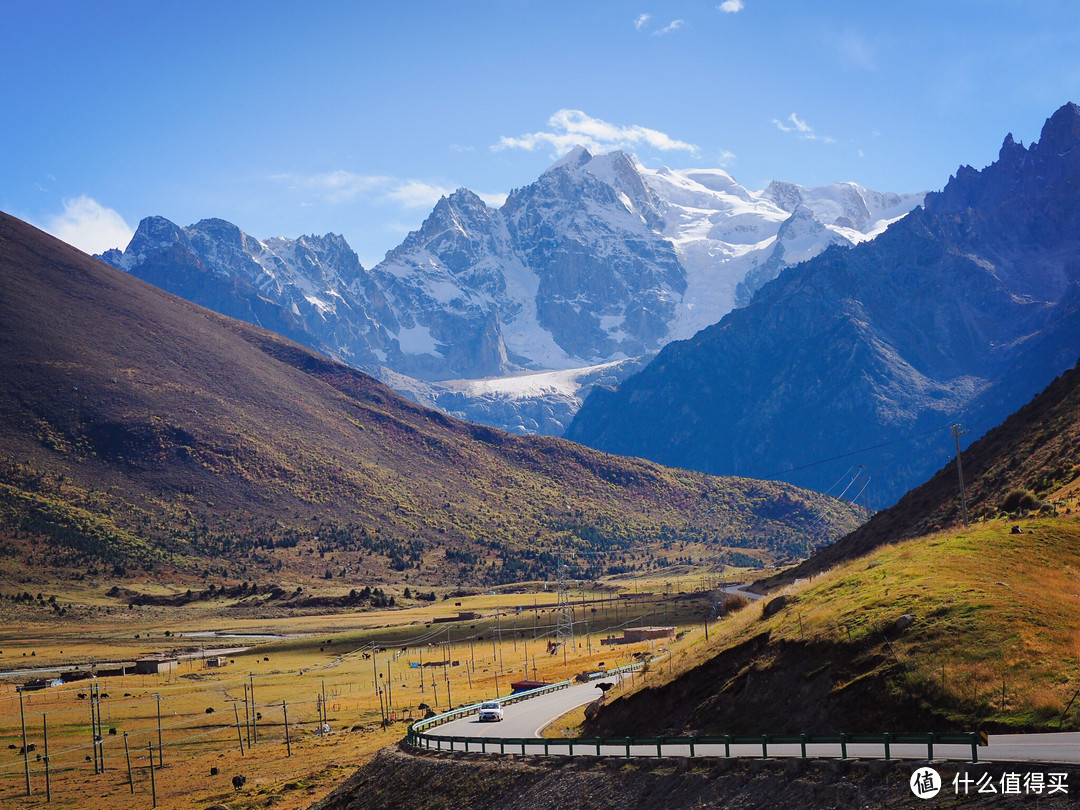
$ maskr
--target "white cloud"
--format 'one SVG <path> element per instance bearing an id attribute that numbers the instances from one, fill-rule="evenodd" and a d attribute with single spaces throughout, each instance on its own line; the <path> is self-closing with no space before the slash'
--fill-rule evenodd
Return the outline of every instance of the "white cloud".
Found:
<path id="1" fill-rule="evenodd" d="M 509 195 L 506 193 L 485 193 L 477 192 L 477 195 L 489 206 L 493 208 L 500 208 L 506 201 Z"/>
<path id="2" fill-rule="evenodd" d="M 287 174 L 274 175 L 271 179 L 288 183 L 290 187 L 309 191 L 332 203 L 347 202 L 361 195 L 384 189 L 395 181 L 392 177 L 377 175 L 363 175 L 341 170 L 304 176 Z"/>
<path id="3" fill-rule="evenodd" d="M 795 133 L 800 139 L 809 140 L 819 140 L 831 144 L 836 143 L 835 139 L 829 136 L 821 136 L 816 134 L 811 126 L 797 117 L 794 112 L 786 119 L 789 124 L 773 118 L 773 122 L 780 131 L 787 133 Z"/>
<path id="4" fill-rule="evenodd" d="M 652 36 L 659 36 L 674 32 L 685 25 L 685 21 L 681 19 L 674 19 L 665 27 L 652 32 Z"/>
<path id="5" fill-rule="evenodd" d="M 363 198 L 395 203 L 403 209 L 431 208 L 442 197 L 451 195 L 456 188 L 447 185 L 414 179 L 403 179 L 385 175 L 363 175 L 341 170 L 309 175 L 281 174 L 272 176 L 272 180 L 287 183 L 291 189 L 306 191 L 331 204 L 340 204 Z M 497 206 L 505 202 L 507 194 L 491 194 L 477 193 L 487 204 Z M 301 205 L 311 205 L 310 201 L 303 201 Z"/>
<path id="6" fill-rule="evenodd" d="M 673 138 L 665 133 L 638 125 L 621 126 L 591 117 L 579 110 L 561 109 L 548 120 L 549 130 L 531 133 L 516 137 L 502 136 L 498 143 L 491 146 L 491 150 L 521 149 L 533 151 L 545 146 L 551 147 L 560 155 L 579 145 L 601 152 L 644 147 L 649 147 L 663 151 L 685 151 L 695 155 L 700 151 L 696 145 Z"/>
<path id="7" fill-rule="evenodd" d="M 84 195 L 76 198 L 63 200 L 64 213 L 51 216 L 42 224 L 42 229 L 73 246 L 89 254 L 99 254 L 111 248 L 125 248 L 134 234 L 134 230 L 117 211 L 105 207 L 90 197 Z"/>
<path id="8" fill-rule="evenodd" d="M 416 180 L 407 180 L 398 183 L 392 188 L 385 192 L 384 197 L 394 201 L 406 208 L 425 208 L 433 206 L 441 197 L 450 195 L 455 189 L 431 184 Z"/>
<path id="9" fill-rule="evenodd" d="M 742 0 L 726 0 L 715 8 L 720 11 L 726 13 L 737 13 L 745 8 Z"/>
<path id="10" fill-rule="evenodd" d="M 647 24 L 651 18 L 651 14 L 644 13 L 639 15 L 635 21 L 634 24 L 635 29 L 640 31 Z"/>

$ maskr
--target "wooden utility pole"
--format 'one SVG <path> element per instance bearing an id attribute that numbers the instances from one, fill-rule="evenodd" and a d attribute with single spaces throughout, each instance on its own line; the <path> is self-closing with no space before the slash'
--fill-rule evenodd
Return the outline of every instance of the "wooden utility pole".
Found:
<path id="1" fill-rule="evenodd" d="M 161 698 L 160 694 L 154 694 L 154 696 L 157 700 L 157 726 L 159 750 L 159 761 L 158 766 L 159 768 L 163 767 L 163 750 L 162 739 L 161 716 L 161 709 L 160 704 Z M 152 758 L 152 746 L 150 753 Z"/>
<path id="2" fill-rule="evenodd" d="M 148 743 L 148 750 L 150 765 L 150 770 L 152 794 L 153 807 L 157 807 L 156 784 L 154 772 L 153 757 L 152 743 Z"/>
<path id="3" fill-rule="evenodd" d="M 128 739 L 128 734 L 125 730 L 123 737 L 125 750 L 125 758 L 127 766 L 128 778 L 130 793 L 134 795 L 133 777 L 132 772 Z"/>
<path id="4" fill-rule="evenodd" d="M 283 700 L 282 704 L 287 748 L 287 756 L 291 758 L 291 742 L 289 730 L 286 702 Z"/>
<path id="5" fill-rule="evenodd" d="M 51 777 L 48 739 L 47 718 L 47 713 L 42 713 L 43 725 L 44 747 L 44 761 L 46 776 L 46 783 L 47 795 L 46 800 L 51 803 Z"/>
<path id="6" fill-rule="evenodd" d="M 254 695 L 253 673 L 249 671 L 249 688 L 251 699 L 251 712 L 252 734 L 252 741 L 249 747 L 257 744 L 258 740 L 257 722 L 258 718 L 257 706 Z"/>
<path id="7" fill-rule="evenodd" d="M 968 515 L 966 501 L 966 494 L 963 476 L 960 445 L 959 440 L 960 435 L 967 433 L 969 431 L 961 430 L 961 424 L 956 424 L 952 426 L 952 434 L 954 438 L 956 446 L 956 456 L 961 498 L 963 525 L 968 526 Z"/>
<path id="8" fill-rule="evenodd" d="M 241 756 L 244 756 L 243 738 L 240 729 L 238 713 L 238 709 L 235 700 L 234 703 L 234 716 L 236 723 L 236 728 L 238 736 L 238 739 Z M 245 699 L 245 707 L 246 705 L 246 697 Z"/>
<path id="9" fill-rule="evenodd" d="M 29 765 L 25 723 L 24 704 L 24 695 L 22 687 L 18 687 L 22 736 L 22 743 L 24 762 L 26 793 L 27 797 L 31 795 L 31 787 L 29 771 Z"/>

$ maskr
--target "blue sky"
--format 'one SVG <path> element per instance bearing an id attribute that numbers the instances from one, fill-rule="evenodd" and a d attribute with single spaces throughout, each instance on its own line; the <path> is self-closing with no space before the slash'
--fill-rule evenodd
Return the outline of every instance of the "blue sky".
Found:
<path id="1" fill-rule="evenodd" d="M 941 0 L 909 2 L 738 0 L 625 2 L 538 0 L 455 2 L 197 2 L 6 0 L 0 68 L 0 209 L 47 229 L 89 252 L 124 243 L 142 216 L 162 215 L 184 226 L 206 217 L 224 217 L 256 237 L 342 232 L 368 267 L 421 223 L 440 194 L 464 185 L 495 204 L 511 189 L 529 184 L 563 151 L 579 141 L 600 152 L 622 147 L 650 165 L 723 167 L 751 190 L 778 179 L 813 185 L 849 179 L 882 191 L 938 190 L 961 163 L 980 168 L 994 160 L 1007 131 L 1026 144 L 1036 139 L 1044 120 L 1066 101 L 1080 101 L 1080 9 L 1068 0 Z"/>

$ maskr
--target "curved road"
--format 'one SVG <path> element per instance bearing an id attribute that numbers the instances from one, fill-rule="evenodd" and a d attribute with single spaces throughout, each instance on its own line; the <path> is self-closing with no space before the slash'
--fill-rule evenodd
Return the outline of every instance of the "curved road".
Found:
<path id="1" fill-rule="evenodd" d="M 475 751 L 485 738 L 539 738 L 542 729 L 570 710 L 598 699 L 601 693 L 595 683 L 581 684 L 504 707 L 505 720 L 498 723 L 480 723 L 475 714 L 445 724 L 431 730 L 431 737 L 467 737 L 477 741 L 470 749 Z M 988 746 L 978 748 L 978 761 L 1007 761 L 1080 764 L 1080 732 L 1035 734 L 990 735 Z M 970 760 L 970 745 L 934 745 L 935 759 Z M 894 759 L 926 759 L 926 745 L 892 744 L 891 754 Z M 882 745 L 848 744 L 848 755 L 852 758 L 884 758 Z M 768 750 L 770 757 L 800 756 L 800 745 L 770 744 Z M 807 746 L 808 756 L 839 756 L 839 745 L 812 744 Z M 731 756 L 761 757 L 761 745 L 731 745 Z M 725 756 L 724 745 L 697 745 L 695 756 Z M 657 745 L 636 745 L 630 747 L 630 755 L 656 757 Z M 599 752 L 606 756 L 627 756 L 626 745 L 604 745 Z M 690 756 L 689 746 L 665 745 L 665 754 L 669 756 Z M 574 745 L 573 754 L 596 755 L 596 746 Z M 569 754 L 568 745 L 549 745 L 550 753 Z M 538 744 L 529 746 L 530 753 L 539 753 L 544 750 Z M 432 747 L 450 748 L 449 743 L 436 746 L 433 739 Z M 460 740 L 455 747 L 461 751 Z"/>

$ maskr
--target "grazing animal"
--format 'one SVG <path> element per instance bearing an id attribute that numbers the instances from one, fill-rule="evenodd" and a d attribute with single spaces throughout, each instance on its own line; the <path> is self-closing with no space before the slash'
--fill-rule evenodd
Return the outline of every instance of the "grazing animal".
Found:
<path id="1" fill-rule="evenodd" d="M 241 790 L 246 783 L 246 776 L 241 775 L 237 775 L 232 778 L 232 783 L 235 791 Z"/>

